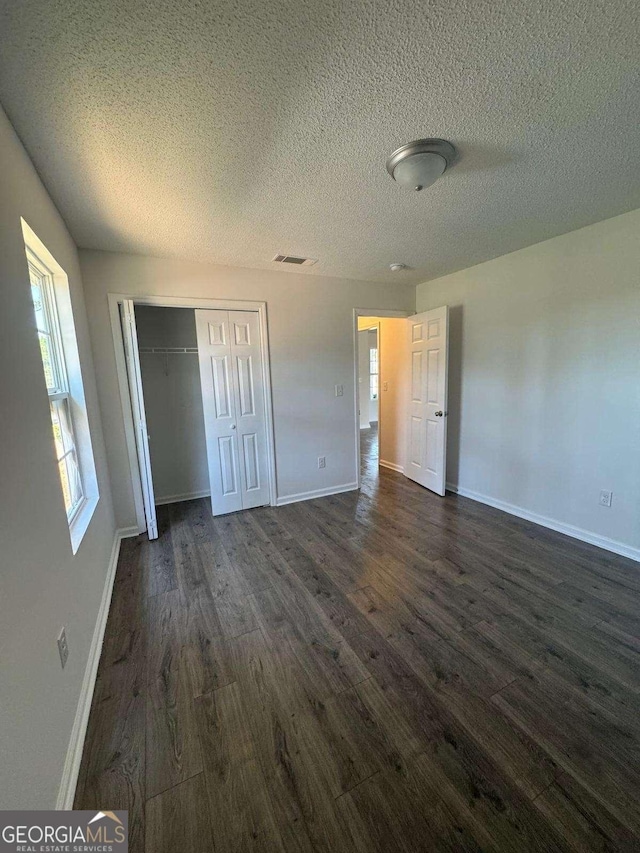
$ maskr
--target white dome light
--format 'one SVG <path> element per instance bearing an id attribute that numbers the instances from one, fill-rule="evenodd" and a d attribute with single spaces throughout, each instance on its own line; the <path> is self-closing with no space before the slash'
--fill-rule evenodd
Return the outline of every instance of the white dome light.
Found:
<path id="1" fill-rule="evenodd" d="M 445 140 L 437 139 L 423 139 L 412 142 L 397 149 L 387 160 L 387 170 L 396 182 L 403 186 L 415 191 L 419 191 L 433 184 L 453 162 L 456 156 L 456 151 L 453 145 Z"/>

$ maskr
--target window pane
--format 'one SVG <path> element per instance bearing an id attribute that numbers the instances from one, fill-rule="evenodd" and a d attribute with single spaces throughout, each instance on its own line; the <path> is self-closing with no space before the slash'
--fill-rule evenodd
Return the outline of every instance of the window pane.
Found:
<path id="1" fill-rule="evenodd" d="M 75 452 L 68 455 L 65 459 L 66 463 L 68 480 L 71 493 L 71 512 L 75 509 L 83 497 L 83 493 L 78 464 Z"/>
<path id="2" fill-rule="evenodd" d="M 83 492 L 71 424 L 69 405 L 69 399 L 51 400 L 50 405 L 54 440 L 63 495 L 67 514 L 71 515 L 82 499 Z"/>
<path id="3" fill-rule="evenodd" d="M 56 379 L 52 343 L 50 335 L 42 332 L 38 332 L 41 354 L 47 387 L 48 391 L 54 391 L 58 389 L 58 383 Z"/>
<path id="4" fill-rule="evenodd" d="M 46 276 L 38 271 L 30 262 L 29 268 L 31 292 L 42 360 L 48 392 L 58 392 L 63 390 L 64 372 L 59 362 L 60 355 L 56 341 L 58 331 L 56 314 L 52 302 L 53 294 L 49 292 L 50 284 Z"/>
<path id="5" fill-rule="evenodd" d="M 69 400 L 65 398 L 51 401 L 51 413 L 54 430 L 54 438 L 56 441 L 56 448 L 60 447 L 60 451 L 56 450 L 58 459 L 70 451 L 75 451 L 75 444 L 71 422 L 69 406 Z"/>
<path id="6" fill-rule="evenodd" d="M 378 374 L 370 374 L 370 389 L 371 399 L 378 399 Z"/>
<path id="7" fill-rule="evenodd" d="M 56 453 L 56 457 L 59 461 L 64 456 L 65 450 L 63 439 L 62 427 L 60 421 L 60 410 L 56 402 L 51 402 L 50 407 L 54 440 Z"/>
<path id="8" fill-rule="evenodd" d="M 44 291 L 41 282 L 32 270 L 30 270 L 31 293 L 36 317 L 36 324 L 39 331 L 49 331 L 45 310 L 44 295 Z"/>
<path id="9" fill-rule="evenodd" d="M 73 507 L 71 492 L 69 481 L 69 477 L 67 468 L 66 459 L 62 459 L 58 464 L 61 483 L 65 506 L 67 514 L 69 514 Z"/>
<path id="10" fill-rule="evenodd" d="M 58 465 L 62 489 L 67 515 L 71 515 L 82 499 L 83 495 L 75 453 L 71 453 L 59 461 Z"/>

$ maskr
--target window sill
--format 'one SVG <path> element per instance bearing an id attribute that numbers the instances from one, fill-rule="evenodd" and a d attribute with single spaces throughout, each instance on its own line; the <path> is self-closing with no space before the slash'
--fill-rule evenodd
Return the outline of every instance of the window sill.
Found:
<path id="1" fill-rule="evenodd" d="M 90 498 L 86 499 L 84 503 L 73 519 L 69 527 L 72 550 L 74 555 L 76 554 L 93 516 L 99 500 L 99 496 L 97 495 Z"/>

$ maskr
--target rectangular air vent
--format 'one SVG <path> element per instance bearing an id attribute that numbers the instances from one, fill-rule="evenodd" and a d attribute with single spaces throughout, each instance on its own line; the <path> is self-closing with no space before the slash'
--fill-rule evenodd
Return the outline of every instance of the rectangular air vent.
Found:
<path id="1" fill-rule="evenodd" d="M 316 263 L 318 259 L 307 258 L 289 255 L 278 254 L 272 259 L 274 262 L 308 266 Z"/>

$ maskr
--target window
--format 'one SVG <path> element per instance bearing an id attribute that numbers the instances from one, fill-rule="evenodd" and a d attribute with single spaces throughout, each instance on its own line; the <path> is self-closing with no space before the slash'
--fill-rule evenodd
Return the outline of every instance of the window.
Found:
<path id="1" fill-rule="evenodd" d="M 23 220 L 22 224 L 25 243 L 36 330 L 41 355 L 50 411 L 54 452 L 70 534 L 72 550 L 76 552 L 93 514 L 99 497 L 74 323 L 67 276 L 35 234 Z"/>
<path id="2" fill-rule="evenodd" d="M 70 522 L 83 504 L 84 494 L 80 473 L 76 441 L 70 407 L 70 395 L 62 346 L 62 337 L 57 312 L 52 274 L 34 253 L 27 248 L 30 282 L 38 336 L 49 400 L 55 450 L 67 516 Z"/>
<path id="3" fill-rule="evenodd" d="M 373 400 L 377 400 L 379 391 L 379 381 L 378 348 L 370 348 L 370 398 Z"/>

